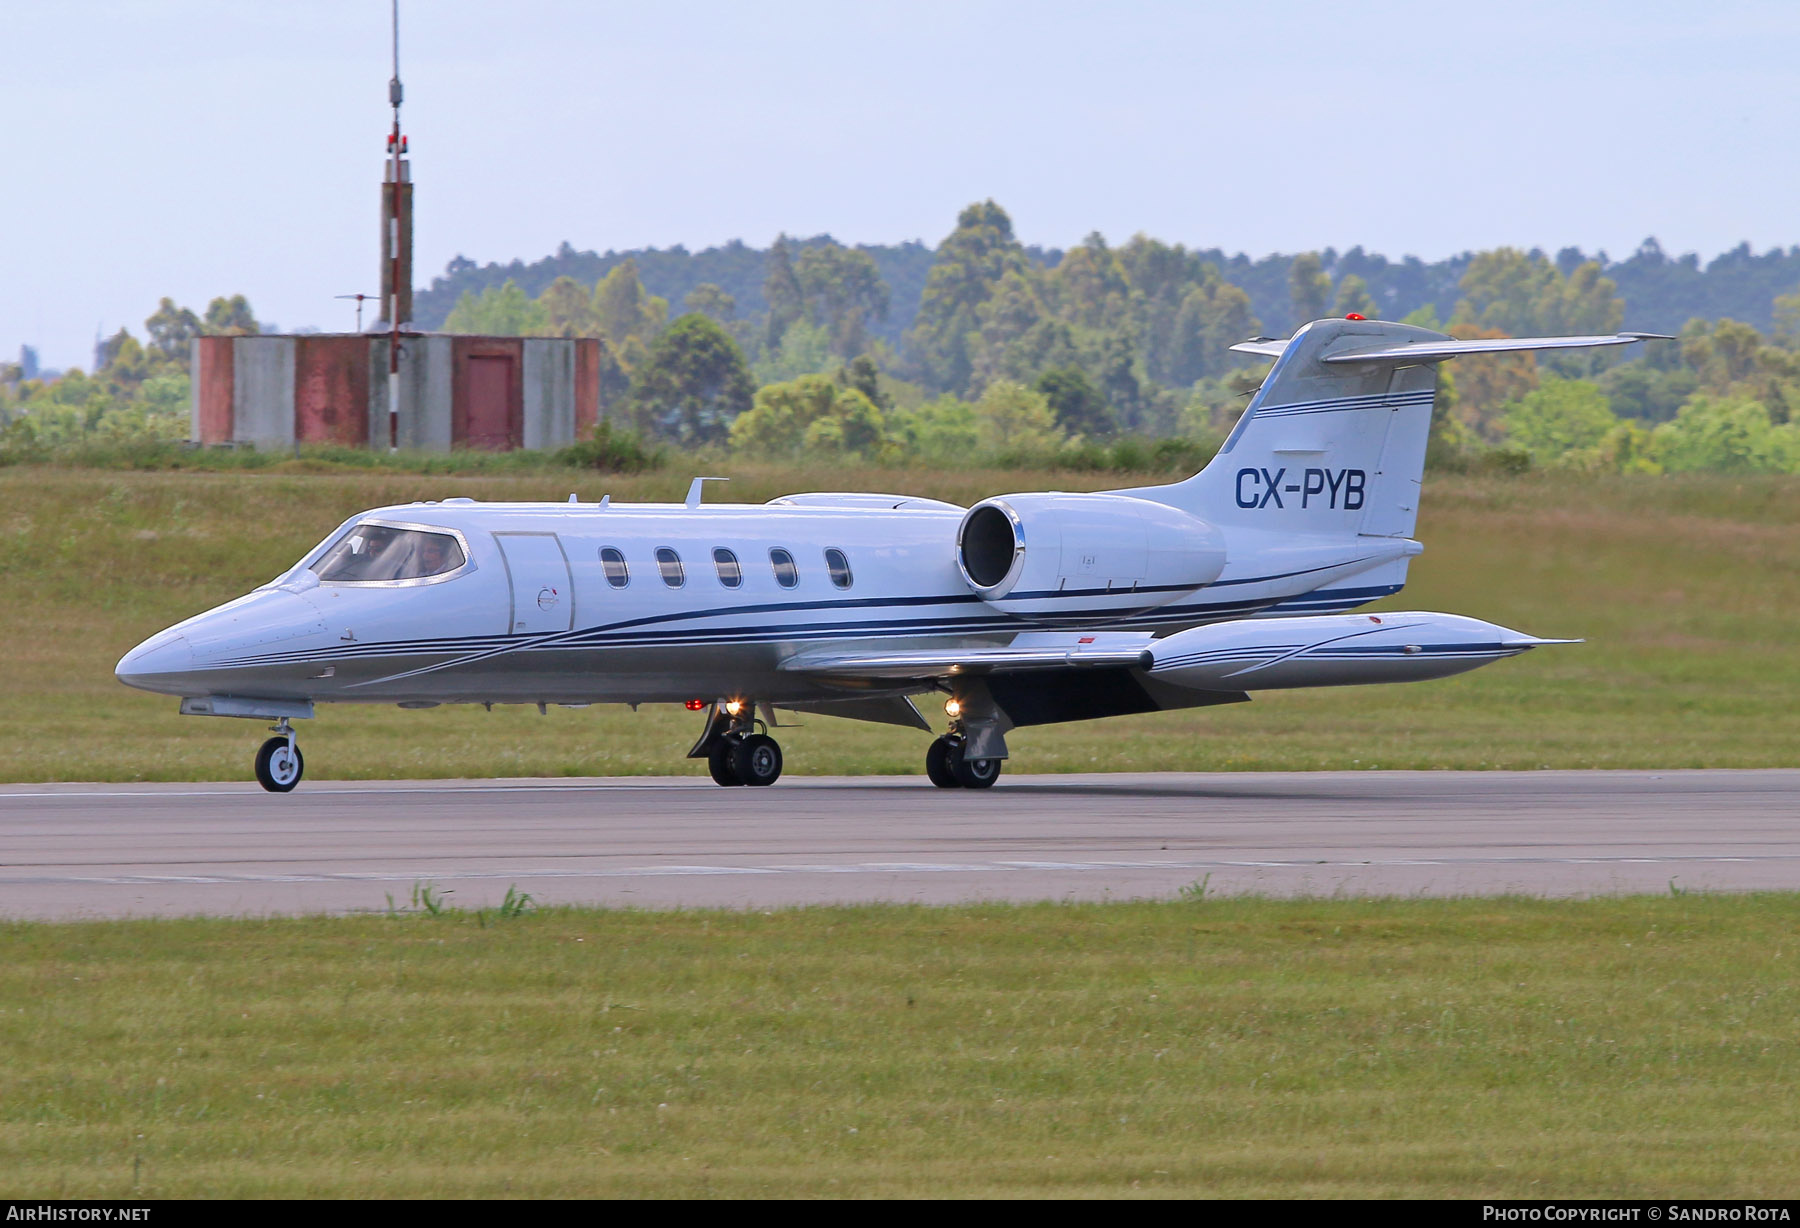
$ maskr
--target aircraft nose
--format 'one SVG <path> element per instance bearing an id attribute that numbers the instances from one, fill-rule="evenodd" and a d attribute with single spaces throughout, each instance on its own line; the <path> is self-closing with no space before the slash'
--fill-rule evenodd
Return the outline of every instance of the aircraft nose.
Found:
<path id="1" fill-rule="evenodd" d="M 169 693 L 180 693 L 179 682 L 194 666 L 194 656 L 191 646 L 183 635 L 164 632 L 144 641 L 125 655 L 116 666 L 115 675 L 121 683 L 141 689 Z"/>

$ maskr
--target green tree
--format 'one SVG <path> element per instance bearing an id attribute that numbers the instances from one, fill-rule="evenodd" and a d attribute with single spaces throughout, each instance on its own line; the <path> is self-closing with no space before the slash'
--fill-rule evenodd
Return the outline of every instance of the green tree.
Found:
<path id="1" fill-rule="evenodd" d="M 1222 374 L 1234 365 L 1230 347 L 1259 333 L 1261 325 L 1252 312 L 1250 296 L 1241 288 L 1223 281 L 1209 265 L 1213 275 L 1187 293 L 1176 312 L 1163 378 L 1172 383 L 1186 385 Z"/>
<path id="2" fill-rule="evenodd" d="M 1353 273 L 1344 277 L 1339 283 L 1333 314 L 1340 317 L 1357 314 L 1371 320 L 1378 318 L 1379 312 L 1363 278 Z"/>
<path id="3" fill-rule="evenodd" d="M 501 286 L 485 290 L 478 296 L 466 290 L 445 322 L 445 332 L 491 336 L 524 336 L 544 333 L 549 327 L 544 307 L 531 299 L 515 281 L 509 279 Z"/>
<path id="4" fill-rule="evenodd" d="M 1035 390 L 1044 396 L 1053 414 L 1057 426 L 1067 433 L 1098 437 L 1109 435 L 1117 429 L 1117 417 L 1103 395 L 1088 380 L 1084 372 L 1078 367 L 1046 371 L 1035 384 Z"/>
<path id="5" fill-rule="evenodd" d="M 685 312 L 702 314 L 722 325 L 728 325 L 735 317 L 737 305 L 734 297 L 715 284 L 709 282 L 698 285 L 684 297 L 683 306 Z"/>
<path id="6" fill-rule="evenodd" d="M 680 317 L 652 342 L 632 381 L 627 408 L 639 433 L 686 445 L 724 442 L 733 421 L 752 404 L 753 385 L 740 347 L 721 327 L 705 316 L 691 312 Z"/>
<path id="7" fill-rule="evenodd" d="M 956 228 L 939 246 L 922 295 L 915 324 L 907 335 L 907 352 L 920 382 L 937 391 L 968 389 L 975 368 L 970 339 L 981 327 L 979 311 L 1008 272 L 1030 267 L 1022 247 L 1014 236 L 1010 218 L 1001 207 L 991 200 L 967 206 L 959 215 Z"/>
<path id="8" fill-rule="evenodd" d="M 1062 318 L 1079 329 L 1117 331 L 1131 326 L 1132 288 L 1120 259 L 1107 245 L 1103 236 L 1096 232 L 1090 234 L 1081 245 L 1068 252 L 1052 273 L 1050 280 Z"/>
<path id="9" fill-rule="evenodd" d="M 874 405 L 885 412 L 894 409 L 893 398 L 881 390 L 879 367 L 869 355 L 860 355 L 841 367 L 834 378 L 840 386 L 861 392 Z"/>
<path id="10" fill-rule="evenodd" d="M 769 251 L 763 289 L 769 309 L 764 331 L 763 346 L 766 352 L 779 350 L 789 328 L 805 317 L 805 296 L 795 269 L 791 244 L 784 233 L 779 235 Z"/>
<path id="11" fill-rule="evenodd" d="M 145 324 L 151 348 L 163 358 L 177 365 L 184 371 L 190 368 L 192 340 L 202 331 L 201 321 L 193 311 L 177 306 L 170 297 L 163 297 L 160 301 L 157 311 L 146 319 Z"/>
<path id="12" fill-rule="evenodd" d="M 1144 389 L 1137 373 L 1134 349 L 1131 338 L 1126 334 L 1112 333 L 1103 336 L 1093 365 L 1097 370 L 1097 387 L 1125 426 L 1139 430 L 1146 403 Z"/>
<path id="13" fill-rule="evenodd" d="M 537 304 L 542 310 L 545 331 L 562 338 L 598 336 L 598 322 L 592 295 L 588 289 L 574 278 L 565 275 L 559 277 L 538 297 Z"/>
<path id="14" fill-rule="evenodd" d="M 202 332 L 208 335 L 257 335 L 261 329 L 245 296 L 238 294 L 227 297 L 215 297 L 207 307 L 202 325 Z"/>
<path id="15" fill-rule="evenodd" d="M 1324 317 L 1331 290 L 1331 281 L 1323 269 L 1323 264 L 1318 252 L 1306 252 L 1296 257 L 1290 266 L 1289 277 L 1289 293 L 1295 316 L 1295 328 Z"/>
<path id="16" fill-rule="evenodd" d="M 980 447 L 982 435 L 973 405 L 953 396 L 944 395 L 908 411 L 897 411 L 891 417 L 891 430 L 906 454 L 923 461 L 942 464 L 964 463 Z"/>
<path id="17" fill-rule="evenodd" d="M 987 299 L 974 312 L 979 326 L 970 346 L 971 385 L 980 389 L 1000 378 L 1028 382 L 1051 361 L 1066 364 L 1076 361 L 1072 335 L 1066 324 L 1052 319 L 1045 300 L 1042 271 L 1020 266 L 1007 271 Z"/>
<path id="18" fill-rule="evenodd" d="M 95 374 L 115 393 L 129 397 L 152 374 L 154 367 L 152 357 L 127 329 L 123 328 L 103 343 L 100 350 L 101 369 Z"/>
<path id="19" fill-rule="evenodd" d="M 1773 332 L 1776 339 L 1782 344 L 1792 348 L 1800 345 L 1800 288 L 1793 292 L 1775 297 L 1773 304 Z"/>
<path id="20" fill-rule="evenodd" d="M 630 341 L 635 339 L 642 345 L 649 345 L 663 329 L 668 315 L 667 300 L 650 294 L 642 283 L 635 259 L 628 258 L 609 272 L 596 286 L 593 298 L 594 317 L 601 336 L 625 356 L 630 354 Z"/>
<path id="21" fill-rule="evenodd" d="M 788 326 L 778 346 L 765 354 L 753 365 L 757 384 L 785 382 L 807 374 L 818 374 L 830 371 L 837 361 L 832 352 L 831 339 L 826 329 L 801 319 Z"/>
<path id="22" fill-rule="evenodd" d="M 827 330 L 834 355 L 847 359 L 863 351 L 868 343 L 867 323 L 869 319 L 885 319 L 889 308 L 889 291 L 871 255 L 833 243 L 808 246 L 801 251 L 794 268 L 808 321 Z"/>
<path id="23" fill-rule="evenodd" d="M 974 407 L 980 441 L 988 448 L 1016 451 L 1046 451 L 1062 443 L 1064 436 L 1058 428 L 1048 402 L 1042 393 L 1012 381 L 999 381 L 988 388 Z"/>
<path id="24" fill-rule="evenodd" d="M 1536 462 L 1544 464 L 1585 464 L 1591 459 L 1591 453 L 1619 424 L 1604 395 L 1592 382 L 1551 377 L 1545 377 L 1538 388 L 1507 407 L 1499 420 L 1506 441 L 1527 450 Z"/>
<path id="25" fill-rule="evenodd" d="M 1503 247 L 1475 255 L 1459 284 L 1462 294 L 1451 323 L 1478 326 L 1511 337 L 1568 333 L 1604 333 L 1617 331 L 1622 320 L 1623 302 L 1617 296 L 1617 284 L 1602 275 L 1599 264 L 1589 261 L 1576 266 L 1566 278 L 1542 253 Z M 1582 370 L 1592 369 L 1588 356 L 1576 356 L 1568 360 Z"/>
<path id="26" fill-rule="evenodd" d="M 1674 420 L 1659 425 L 1651 432 L 1650 455 L 1668 472 L 1706 471 L 1727 472 L 1800 472 L 1800 425 L 1774 425 L 1762 403 L 1743 398 L 1719 398 L 1699 395 L 1683 406 Z"/>
<path id="27" fill-rule="evenodd" d="M 733 450 L 752 455 L 778 457 L 827 454 L 874 455 L 885 441 L 881 411 L 860 390 L 842 387 L 824 375 L 806 375 L 789 382 L 764 386 L 756 392 L 753 406 L 731 425 L 730 439 Z"/>

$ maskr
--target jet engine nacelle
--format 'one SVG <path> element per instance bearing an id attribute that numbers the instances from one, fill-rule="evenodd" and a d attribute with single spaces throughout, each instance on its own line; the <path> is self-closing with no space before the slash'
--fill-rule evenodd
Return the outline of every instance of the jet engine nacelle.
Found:
<path id="1" fill-rule="evenodd" d="M 1217 579 L 1227 559 L 1223 534 L 1214 525 L 1179 509 L 1134 497 L 1106 494 L 1027 493 L 987 499 L 971 507 L 958 531 L 957 564 L 969 588 L 994 608 L 1034 621 L 1078 621 L 1146 611 L 1178 599 Z"/>

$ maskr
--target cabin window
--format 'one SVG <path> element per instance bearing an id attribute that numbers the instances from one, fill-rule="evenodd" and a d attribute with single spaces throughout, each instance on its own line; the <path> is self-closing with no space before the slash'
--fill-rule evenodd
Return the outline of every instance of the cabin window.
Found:
<path id="1" fill-rule="evenodd" d="M 726 588 L 737 589 L 742 583 L 742 570 L 738 559 L 731 550 L 724 548 L 715 548 L 712 553 L 719 581 Z"/>
<path id="2" fill-rule="evenodd" d="M 665 547 L 656 549 L 655 555 L 661 576 L 665 584 L 673 589 L 682 587 L 685 579 L 683 567 L 679 556 L 675 550 Z"/>
<path id="3" fill-rule="evenodd" d="M 831 581 L 837 588 L 846 590 L 852 587 L 853 578 L 850 566 L 844 552 L 836 548 L 826 549 L 824 555 Z"/>
<path id="4" fill-rule="evenodd" d="M 769 553 L 771 564 L 777 583 L 784 588 L 794 588 L 799 580 L 799 573 L 794 558 L 786 549 L 772 548 Z"/>
<path id="5" fill-rule="evenodd" d="M 607 582 L 614 588 L 625 588 L 629 583 L 629 566 L 622 552 L 616 548 L 606 547 L 600 550 L 600 558 Z"/>
<path id="6" fill-rule="evenodd" d="M 388 582 L 423 579 L 453 572 L 464 565 L 466 558 L 460 542 L 451 534 L 360 523 L 309 568 L 324 582 Z"/>

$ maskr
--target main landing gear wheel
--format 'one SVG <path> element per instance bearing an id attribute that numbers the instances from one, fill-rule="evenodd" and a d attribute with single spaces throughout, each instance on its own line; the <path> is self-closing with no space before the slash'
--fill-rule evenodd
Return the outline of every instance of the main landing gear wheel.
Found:
<path id="1" fill-rule="evenodd" d="M 951 765 L 957 749 L 949 737 L 939 737 L 932 742 L 926 755 L 926 773 L 933 786 L 946 789 L 962 787 Z"/>
<path id="2" fill-rule="evenodd" d="M 745 783 L 736 776 L 731 763 L 733 748 L 730 743 L 722 743 L 714 748 L 708 755 L 709 773 L 716 784 L 728 787 L 741 785 Z"/>
<path id="3" fill-rule="evenodd" d="M 255 759 L 255 775 L 259 783 L 267 791 L 281 793 L 292 791 L 302 778 L 304 769 L 304 760 L 299 748 L 286 736 L 277 736 L 269 739 L 260 747 Z"/>
<path id="4" fill-rule="evenodd" d="M 936 787 L 980 789 L 992 787 L 1001 774 L 1002 760 L 995 758 L 970 758 L 965 756 L 966 743 L 961 735 L 946 735 L 935 740 L 928 750 L 926 761 L 927 776 Z"/>
<path id="5" fill-rule="evenodd" d="M 970 758 L 960 752 L 952 761 L 952 770 L 960 787 L 971 789 L 985 789 L 993 786 L 1001 774 L 1002 760 L 995 758 Z"/>
<path id="6" fill-rule="evenodd" d="M 743 738 L 730 752 L 730 764 L 735 783 L 752 786 L 765 786 L 774 784 L 782 772 L 782 756 L 778 743 L 766 734 L 752 734 Z"/>

